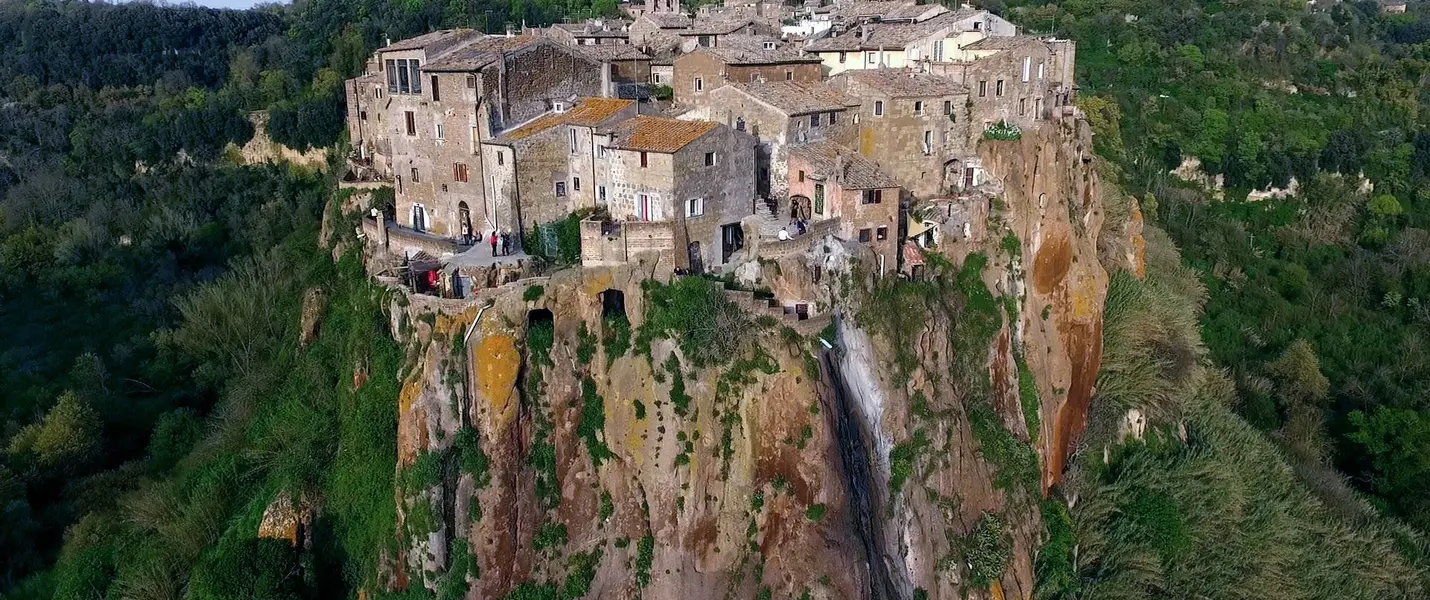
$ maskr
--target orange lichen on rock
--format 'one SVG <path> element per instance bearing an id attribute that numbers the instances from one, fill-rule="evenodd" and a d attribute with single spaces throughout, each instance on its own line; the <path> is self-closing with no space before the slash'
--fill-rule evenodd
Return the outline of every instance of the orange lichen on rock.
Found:
<path id="1" fill-rule="evenodd" d="M 422 390 L 422 381 L 421 372 L 412 374 L 404 383 L 399 396 L 398 431 L 398 464 L 399 468 L 411 465 L 421 450 L 426 447 L 425 412 L 419 407 L 414 410 L 414 404 Z"/>
<path id="2" fill-rule="evenodd" d="M 487 403 L 492 415 L 490 423 L 494 430 L 505 430 L 516 414 L 516 384 L 521 365 L 521 357 L 514 338 L 503 333 L 494 333 L 484 336 L 476 347 L 471 350 L 477 385 L 476 401 Z"/>

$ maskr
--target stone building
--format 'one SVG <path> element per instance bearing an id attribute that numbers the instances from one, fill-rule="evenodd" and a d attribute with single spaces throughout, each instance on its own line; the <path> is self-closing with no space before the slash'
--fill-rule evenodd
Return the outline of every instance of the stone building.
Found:
<path id="1" fill-rule="evenodd" d="M 557 23 L 545 28 L 528 28 L 524 33 L 549 37 L 562 44 L 579 46 L 594 45 L 620 45 L 629 44 L 628 22 L 614 19 L 591 19 L 580 23 Z"/>
<path id="2" fill-rule="evenodd" d="M 844 32 L 811 43 L 805 51 L 820 57 L 829 76 L 850 70 L 909 67 L 923 61 L 942 62 L 963 44 L 987 37 L 1003 37 L 1016 35 L 1016 26 L 984 10 L 963 9 L 955 12 L 942 12 L 930 18 L 892 22 L 861 23 L 848 26 Z"/>
<path id="3" fill-rule="evenodd" d="M 830 86 L 862 101 L 853 121 L 858 127 L 857 138 L 853 145 L 862 155 L 874 161 L 903 187 L 922 200 L 949 194 L 963 187 L 966 179 L 977 177 L 976 142 L 970 123 L 969 92 L 963 84 L 944 77 L 906 69 L 849 70 L 830 79 Z"/>
<path id="4" fill-rule="evenodd" d="M 962 83 L 969 89 L 972 106 L 971 119 L 975 125 L 981 124 L 984 128 L 1000 120 L 1026 127 L 1043 118 L 1056 103 L 1055 94 L 1061 79 L 1060 66 L 1048 43 L 1030 36 L 1007 37 L 987 37 L 968 43 L 946 61 L 927 63 L 928 70 Z"/>
<path id="5" fill-rule="evenodd" d="M 829 139 L 852 143 L 856 132 L 851 117 L 859 102 L 822 83 L 803 83 L 791 81 L 763 81 L 751 83 L 731 83 L 713 90 L 680 118 L 716 121 L 755 136 L 759 141 L 757 157 L 757 189 L 760 195 L 775 202 L 774 214 L 781 215 L 787 214 L 787 185 L 786 168 L 789 147 Z"/>
<path id="6" fill-rule="evenodd" d="M 603 68 L 603 81 L 604 95 L 612 97 L 629 98 L 642 98 L 648 95 L 647 85 L 652 83 L 652 57 L 630 45 L 586 45 L 577 47 L 577 50 L 588 58 L 601 64 Z"/>
<path id="7" fill-rule="evenodd" d="M 823 77 L 818 58 L 801 55 L 797 50 L 771 38 L 748 36 L 732 36 L 721 40 L 722 46 L 702 48 L 675 58 L 672 84 L 676 103 L 685 106 L 696 106 L 702 103 L 707 93 L 727 83 L 767 81 L 787 81 L 810 83 L 821 81 Z"/>
<path id="8" fill-rule="evenodd" d="M 550 40 L 527 36 L 487 36 L 471 30 L 441 30 L 377 49 L 366 75 L 347 81 L 349 129 L 361 158 L 371 162 L 375 171 L 392 182 L 396 191 L 396 221 L 401 226 L 443 238 L 459 238 L 512 224 L 500 222 L 485 200 L 485 178 L 479 158 L 481 144 L 513 125 L 528 121 L 577 97 L 602 94 L 602 65 Z"/>
<path id="9" fill-rule="evenodd" d="M 610 184 L 602 149 L 608 142 L 608 135 L 597 130 L 637 115 L 638 105 L 632 100 L 604 98 L 583 98 L 568 109 L 548 113 L 482 143 L 482 165 L 488 177 L 487 213 L 496 214 L 503 230 L 523 233 L 531 230 L 534 225 L 559 220 L 577 209 L 594 207 L 605 202 Z"/>
<path id="10" fill-rule="evenodd" d="M 793 205 L 807 210 L 805 218 L 814 227 L 827 220 L 837 220 L 835 231 L 840 238 L 857 242 L 873 251 L 883 272 L 896 267 L 897 259 L 901 190 L 897 182 L 874 163 L 853 150 L 832 142 L 824 141 L 793 148 L 789 154 L 789 192 Z"/>
<path id="11" fill-rule="evenodd" d="M 693 21 L 689 16 L 676 12 L 656 12 L 640 15 L 627 29 L 629 39 L 632 44 L 644 47 L 656 45 L 663 40 L 672 45 L 678 45 L 678 32 L 687 29 L 692 25 Z"/>
<path id="12" fill-rule="evenodd" d="M 771 33 L 770 29 L 759 26 L 754 19 L 745 16 L 724 14 L 703 14 L 696 17 L 690 27 L 674 32 L 681 38 L 680 47 L 681 52 L 691 52 L 699 48 L 711 48 L 720 47 L 729 38 L 739 36 L 750 36 Z"/>
<path id="13" fill-rule="evenodd" d="M 755 139 L 718 122 L 690 121 L 651 116 L 640 116 L 620 122 L 609 129 L 610 137 L 604 152 L 610 182 L 604 203 L 611 217 L 618 221 L 671 221 L 677 248 L 684 248 L 684 267 L 708 268 L 726 263 L 745 245 L 741 219 L 752 214 L 755 200 Z"/>

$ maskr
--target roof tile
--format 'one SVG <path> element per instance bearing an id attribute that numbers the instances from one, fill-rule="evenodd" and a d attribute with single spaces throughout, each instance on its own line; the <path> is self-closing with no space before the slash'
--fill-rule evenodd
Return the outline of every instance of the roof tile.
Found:
<path id="1" fill-rule="evenodd" d="M 565 113 L 548 113 L 507 132 L 502 137 L 502 141 L 513 141 L 523 139 L 560 125 L 574 125 L 592 127 L 599 125 L 635 103 L 631 100 L 604 98 L 586 98 L 580 100 L 575 107 Z"/>
<path id="2" fill-rule="evenodd" d="M 898 183 L 890 176 L 882 171 L 877 164 L 849 148 L 832 142 L 824 141 L 796 147 L 791 149 L 791 156 L 803 159 L 811 170 L 808 175 L 816 179 L 824 180 L 837 179 L 840 186 L 846 189 L 879 189 L 899 187 Z"/>
<path id="3" fill-rule="evenodd" d="M 652 116 L 639 116 L 616 124 L 613 131 L 615 137 L 613 147 L 622 149 L 668 153 L 675 152 L 716 128 L 719 124 L 709 121 L 691 121 Z"/>

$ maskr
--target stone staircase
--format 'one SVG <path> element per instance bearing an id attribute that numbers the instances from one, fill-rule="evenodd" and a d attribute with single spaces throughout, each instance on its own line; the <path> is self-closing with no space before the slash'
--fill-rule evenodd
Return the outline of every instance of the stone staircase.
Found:
<path id="1" fill-rule="evenodd" d="M 767 316 L 773 317 L 783 326 L 790 326 L 802 335 L 812 335 L 824 329 L 831 321 L 830 314 L 814 315 L 801 319 L 793 307 L 786 307 L 775 298 L 758 298 L 753 291 L 725 289 L 728 298 L 738 306 L 750 313 L 756 318 Z M 811 304 L 810 309 L 814 308 Z"/>
<path id="2" fill-rule="evenodd" d="M 759 218 L 757 222 L 758 228 L 757 232 L 760 238 L 767 239 L 776 239 L 780 228 L 788 225 L 788 221 L 780 219 L 775 210 L 775 203 L 771 200 L 762 200 L 755 201 L 755 216 Z"/>

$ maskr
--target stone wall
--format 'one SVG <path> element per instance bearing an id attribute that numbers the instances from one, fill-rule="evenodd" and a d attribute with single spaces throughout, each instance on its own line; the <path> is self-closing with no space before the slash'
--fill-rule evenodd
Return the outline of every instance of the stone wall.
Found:
<path id="1" fill-rule="evenodd" d="M 880 90 L 869 88 L 849 77 L 830 80 L 848 93 L 864 99 L 859 109 L 858 137 L 854 147 L 863 155 L 877 163 L 903 187 L 919 198 L 929 198 L 941 195 L 953 188 L 958 177 L 951 172 L 957 170 L 972 156 L 974 144 L 970 130 L 966 94 L 954 94 L 916 98 L 891 98 Z M 933 146 L 930 152 L 924 153 L 924 131 L 931 132 Z M 883 100 L 884 113 L 881 117 L 874 114 L 877 100 Z M 923 101 L 923 113 L 919 114 L 914 111 L 914 101 Z M 952 118 L 943 111 L 946 102 L 953 113 Z"/>
<path id="2" fill-rule="evenodd" d="M 720 126 L 687 145 L 674 155 L 676 179 L 674 214 L 683 219 L 684 244 L 700 243 L 699 252 L 707 269 L 723 264 L 721 228 L 726 225 L 738 225 L 744 217 L 753 214 L 756 195 L 755 178 L 756 174 L 755 137 L 724 126 Z M 687 216 L 685 202 L 695 198 L 703 199 L 703 215 Z M 706 167 L 705 162 L 707 153 L 714 153 L 715 165 Z"/>
<path id="3" fill-rule="evenodd" d="M 595 220 L 581 221 L 582 267 L 620 266 L 641 258 L 669 265 L 672 270 L 680 261 L 676 248 L 673 222 L 641 222 L 637 221 L 618 223 Z"/>

